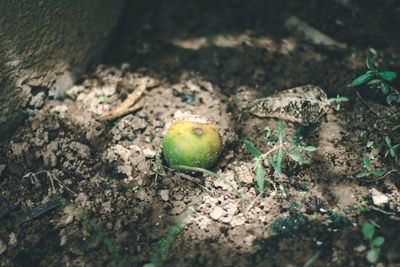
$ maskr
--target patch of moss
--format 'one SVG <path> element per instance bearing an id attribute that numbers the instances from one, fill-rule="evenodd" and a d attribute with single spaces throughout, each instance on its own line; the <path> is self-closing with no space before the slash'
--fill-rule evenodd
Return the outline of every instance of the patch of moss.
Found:
<path id="1" fill-rule="evenodd" d="M 352 225 L 352 223 L 350 219 L 343 215 L 335 212 L 333 211 L 328 211 L 327 214 L 329 217 L 328 225 L 333 228 L 337 229 L 341 229 Z"/>
<path id="2" fill-rule="evenodd" d="M 309 191 L 308 188 L 310 185 L 308 184 L 299 184 L 298 186 L 299 190 L 303 191 L 304 192 L 308 192 Z"/>
<path id="3" fill-rule="evenodd" d="M 292 213 L 289 217 L 285 218 L 279 218 L 274 221 L 270 226 L 270 230 L 275 233 L 282 238 L 289 238 L 295 235 L 296 231 L 303 228 L 307 225 L 308 221 L 308 218 L 302 213 L 294 212 L 296 213 Z"/>
<path id="4" fill-rule="evenodd" d="M 302 204 L 300 203 L 294 202 L 290 205 L 289 210 L 292 211 L 296 211 L 302 208 Z"/>

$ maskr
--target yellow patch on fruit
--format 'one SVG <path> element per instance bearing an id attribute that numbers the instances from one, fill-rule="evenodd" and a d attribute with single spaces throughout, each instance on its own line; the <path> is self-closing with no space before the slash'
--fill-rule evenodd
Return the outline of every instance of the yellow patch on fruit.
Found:
<path id="1" fill-rule="evenodd" d="M 178 119 L 172 123 L 165 136 L 163 142 L 163 152 L 166 160 L 170 166 L 182 165 L 192 167 L 197 167 L 207 169 L 211 168 L 216 162 L 220 154 L 221 148 L 221 137 L 215 125 L 202 116 L 196 115 L 192 115 Z"/>

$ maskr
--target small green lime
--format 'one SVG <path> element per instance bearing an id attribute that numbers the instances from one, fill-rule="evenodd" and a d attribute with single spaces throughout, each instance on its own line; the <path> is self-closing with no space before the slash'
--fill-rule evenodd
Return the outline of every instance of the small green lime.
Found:
<path id="1" fill-rule="evenodd" d="M 194 115 L 181 118 L 173 122 L 166 134 L 163 141 L 163 152 L 166 160 L 170 166 L 182 165 L 192 167 L 197 167 L 207 169 L 211 168 L 216 162 L 221 152 L 221 137 L 215 125 L 202 116 Z"/>

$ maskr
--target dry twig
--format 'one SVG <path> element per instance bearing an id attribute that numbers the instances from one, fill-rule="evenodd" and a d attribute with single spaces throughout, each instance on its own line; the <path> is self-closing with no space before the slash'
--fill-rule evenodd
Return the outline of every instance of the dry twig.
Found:
<path id="1" fill-rule="evenodd" d="M 133 92 L 129 94 L 127 98 L 124 100 L 122 104 L 110 112 L 107 113 L 98 118 L 99 121 L 111 121 L 116 119 L 129 113 L 136 111 L 140 109 L 144 106 L 144 103 L 138 103 L 134 105 L 142 96 L 148 87 L 151 87 L 156 85 L 156 81 L 152 79 L 146 79 L 148 78 L 144 79 L 143 79 Z"/>

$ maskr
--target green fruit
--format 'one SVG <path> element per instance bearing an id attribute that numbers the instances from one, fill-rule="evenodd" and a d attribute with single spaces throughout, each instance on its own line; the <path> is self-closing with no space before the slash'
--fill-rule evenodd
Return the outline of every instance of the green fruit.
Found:
<path id="1" fill-rule="evenodd" d="M 178 169 L 177 165 L 182 165 L 192 167 L 197 167 L 207 169 L 211 168 L 216 162 L 220 154 L 221 148 L 221 138 L 216 126 L 205 118 L 205 117 L 192 115 L 181 118 L 173 122 L 166 134 L 163 141 L 163 151 L 165 158 L 169 165 Z"/>

